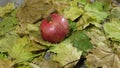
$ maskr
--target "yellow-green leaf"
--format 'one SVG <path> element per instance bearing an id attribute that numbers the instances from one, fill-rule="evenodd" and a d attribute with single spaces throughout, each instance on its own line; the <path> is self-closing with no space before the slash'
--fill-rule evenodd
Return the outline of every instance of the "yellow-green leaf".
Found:
<path id="1" fill-rule="evenodd" d="M 2 7 L 0 7 L 0 17 L 4 17 L 7 13 L 10 13 L 14 8 L 15 10 L 15 6 L 14 3 L 8 3 L 8 4 Z"/>

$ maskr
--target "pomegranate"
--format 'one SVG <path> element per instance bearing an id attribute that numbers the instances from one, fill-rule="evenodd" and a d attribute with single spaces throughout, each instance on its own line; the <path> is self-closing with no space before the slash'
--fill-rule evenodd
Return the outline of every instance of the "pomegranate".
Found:
<path id="1" fill-rule="evenodd" d="M 50 42 L 55 43 L 61 42 L 66 36 L 69 32 L 69 27 L 68 20 L 63 17 L 63 16 L 56 13 L 51 14 L 48 18 L 43 19 L 40 25 L 40 29 L 41 33 L 43 39 Z"/>

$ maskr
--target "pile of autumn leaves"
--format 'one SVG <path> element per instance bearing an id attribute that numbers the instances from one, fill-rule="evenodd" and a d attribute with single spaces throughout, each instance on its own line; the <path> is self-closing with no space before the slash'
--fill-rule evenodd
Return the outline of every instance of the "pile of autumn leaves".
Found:
<path id="1" fill-rule="evenodd" d="M 119 5 L 116 4 L 111 2 L 104 2 L 103 0 L 99 0 L 99 1 L 95 0 L 95 2 L 88 2 L 88 0 L 71 0 L 73 1 L 65 0 L 60 0 L 62 1 L 56 0 L 34 0 L 28 1 L 30 0 L 25 0 L 25 3 L 21 6 L 17 8 L 15 8 L 14 4 L 10 3 L 4 7 L 0 7 L 0 18 L 1 16 L 2 20 L 0 23 L 0 68 L 10 68 L 13 66 L 17 68 L 32 68 L 30 67 L 37 68 L 47 68 L 46 65 L 50 68 L 58 68 L 62 66 L 66 67 L 64 68 L 69 68 L 74 66 L 76 62 L 72 62 L 78 60 L 79 60 L 81 55 L 82 55 L 86 58 L 85 63 L 85 65 L 89 68 L 95 68 L 99 67 L 106 68 L 120 68 L 120 36 L 120 9 Z M 70 34 L 65 40 L 60 43 L 56 44 L 53 44 L 43 40 L 40 35 L 39 28 L 40 22 L 41 24 L 41 19 L 42 19 L 48 16 L 51 12 L 56 12 L 63 15 L 65 18 L 69 20 L 70 24 L 71 33 Z"/>

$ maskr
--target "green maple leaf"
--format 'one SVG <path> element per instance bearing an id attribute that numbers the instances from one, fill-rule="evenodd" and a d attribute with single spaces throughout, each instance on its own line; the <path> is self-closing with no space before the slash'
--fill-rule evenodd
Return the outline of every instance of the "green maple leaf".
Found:
<path id="1" fill-rule="evenodd" d="M 71 31 L 75 31 L 76 29 L 76 22 L 74 22 L 70 20 L 69 21 L 69 26 Z"/>
<path id="2" fill-rule="evenodd" d="M 78 32 L 74 32 L 70 38 L 71 42 L 72 42 L 74 47 L 75 47 L 79 50 L 86 52 L 88 50 L 93 48 L 93 46 L 90 42 L 90 38 L 86 35 L 84 31 L 76 31 Z"/>

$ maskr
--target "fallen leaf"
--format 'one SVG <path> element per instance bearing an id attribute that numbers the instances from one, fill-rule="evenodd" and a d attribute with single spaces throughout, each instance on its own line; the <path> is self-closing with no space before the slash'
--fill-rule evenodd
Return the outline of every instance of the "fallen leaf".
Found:
<path id="1" fill-rule="evenodd" d="M 119 28 L 120 24 L 120 19 L 119 21 L 113 20 L 115 21 L 111 21 L 104 24 L 103 27 L 107 37 L 114 41 L 116 41 L 120 42 L 120 26 Z"/>
<path id="2" fill-rule="evenodd" d="M 10 60 L 8 59 L 3 59 L 1 60 L 0 58 L 0 68 L 12 68 L 12 67 L 14 64 L 15 63 Z"/>
<path id="3" fill-rule="evenodd" d="M 86 59 L 87 67 L 90 68 L 95 68 L 99 67 L 106 68 L 120 68 L 120 64 L 119 66 L 120 62 L 120 46 L 115 44 L 111 44 L 111 46 L 108 45 L 108 47 L 100 48 L 98 47 L 92 50 L 88 55 L 87 57 L 86 55 L 87 61 Z"/>
<path id="4" fill-rule="evenodd" d="M 13 9 L 14 11 L 15 7 L 14 3 L 7 3 L 9 4 L 4 5 L 6 6 L 0 7 L 0 17 L 4 17 L 7 13 L 10 13 Z"/>
<path id="5" fill-rule="evenodd" d="M 87 35 L 91 40 L 90 41 L 93 45 L 95 47 L 106 47 L 108 45 L 106 45 L 108 42 L 106 36 L 104 34 L 99 28 L 94 27 L 92 28 L 87 31 Z"/>
<path id="6" fill-rule="evenodd" d="M 70 40 L 67 40 L 61 43 L 56 45 L 57 46 L 52 48 L 48 51 L 54 53 L 55 53 L 55 54 L 51 56 L 51 60 L 55 61 L 59 63 L 60 63 L 61 66 L 66 66 L 64 65 L 68 64 L 72 67 L 76 64 L 77 60 L 79 60 L 81 55 L 82 55 L 82 51 L 78 51 L 77 48 L 73 47 L 72 43 L 70 43 Z M 70 62 L 72 64 L 69 64 Z M 72 63 L 73 61 L 73 65 Z M 76 62 L 75 63 L 75 61 L 76 61 Z"/>
<path id="7" fill-rule="evenodd" d="M 24 4 L 18 9 L 17 16 L 20 21 L 24 23 L 33 23 L 42 18 L 46 17 L 51 13 L 58 10 L 58 13 L 62 8 L 61 9 L 60 4 L 54 0 L 34 0 L 28 1 L 30 0 L 25 0 Z"/>

